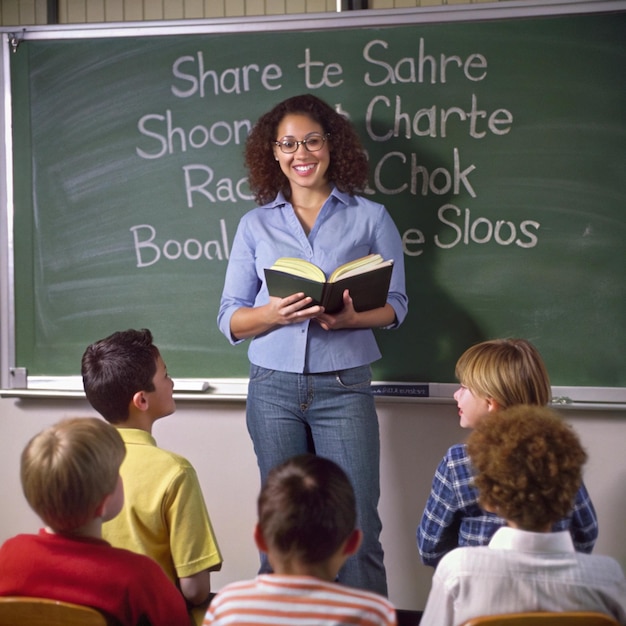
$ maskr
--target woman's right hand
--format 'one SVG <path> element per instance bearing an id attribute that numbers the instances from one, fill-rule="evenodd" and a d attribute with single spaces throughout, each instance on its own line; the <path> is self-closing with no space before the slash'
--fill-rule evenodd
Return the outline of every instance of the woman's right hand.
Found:
<path id="1" fill-rule="evenodd" d="M 296 293 L 284 298 L 270 297 L 269 305 L 276 315 L 278 325 L 284 325 L 301 322 L 315 317 L 324 312 L 324 308 L 318 305 L 310 306 L 312 299 L 303 293 Z"/>
<path id="2" fill-rule="evenodd" d="M 266 332 L 277 326 L 299 323 L 316 317 L 324 312 L 324 308 L 318 305 L 310 306 L 312 299 L 299 292 L 283 298 L 275 297 L 270 297 L 268 303 L 262 306 L 249 308 L 243 307 L 237 310 L 231 317 L 231 333 L 237 339 L 246 339 Z"/>

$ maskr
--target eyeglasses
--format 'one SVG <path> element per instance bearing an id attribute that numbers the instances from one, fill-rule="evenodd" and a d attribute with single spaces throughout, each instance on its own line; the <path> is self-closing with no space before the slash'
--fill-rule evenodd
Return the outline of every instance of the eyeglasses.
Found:
<path id="1" fill-rule="evenodd" d="M 274 143 L 283 153 L 288 154 L 294 153 L 298 150 L 300 145 L 304 145 L 304 146 L 308 152 L 315 152 L 320 150 L 324 145 L 328 137 L 328 134 L 323 135 L 319 133 L 311 133 L 300 141 L 296 140 L 295 137 L 289 136 L 284 137 L 278 141 L 274 141 Z"/>

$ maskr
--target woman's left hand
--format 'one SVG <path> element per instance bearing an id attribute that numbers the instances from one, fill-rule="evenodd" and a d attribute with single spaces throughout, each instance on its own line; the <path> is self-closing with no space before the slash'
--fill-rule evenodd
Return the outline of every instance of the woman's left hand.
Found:
<path id="1" fill-rule="evenodd" d="M 394 309 L 388 302 L 381 308 L 358 312 L 354 309 L 353 302 L 347 289 L 343 292 L 343 298 L 344 306 L 342 310 L 333 315 L 325 313 L 319 314 L 314 318 L 324 330 L 335 330 L 351 328 L 372 328 L 385 327 L 393 324 L 396 318 Z"/>
<path id="2" fill-rule="evenodd" d="M 343 298 L 344 306 L 340 311 L 335 314 L 328 314 L 324 313 L 316 316 L 316 320 L 324 330 L 338 330 L 338 329 L 354 327 L 358 314 L 354 309 L 353 302 L 348 289 L 343 291 Z"/>

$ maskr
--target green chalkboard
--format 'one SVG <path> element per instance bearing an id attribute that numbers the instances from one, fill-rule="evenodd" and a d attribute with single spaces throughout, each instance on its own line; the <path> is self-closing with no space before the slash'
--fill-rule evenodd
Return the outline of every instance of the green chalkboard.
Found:
<path id="1" fill-rule="evenodd" d="M 454 361 L 471 343 L 496 336 L 523 336 L 535 342 L 545 356 L 555 386 L 626 387 L 626 45 L 626 12 L 617 13 L 508 16 L 504 9 L 492 19 L 425 20 L 421 10 L 403 12 L 392 25 L 387 14 L 368 11 L 336 17 L 329 28 L 314 20 L 260 21 L 252 31 L 234 21 L 180 30 L 156 27 L 107 32 L 28 31 L 10 59 L 13 124 L 14 219 L 15 364 L 32 375 L 73 376 L 79 373 L 80 356 L 88 343 L 118 329 L 149 326 L 175 378 L 247 378 L 246 344 L 233 349 L 217 329 L 216 316 L 230 246 L 239 218 L 252 207 L 242 163 L 243 145 L 250 125 L 273 104 L 293 94 L 311 91 L 348 114 L 366 143 L 372 170 L 369 193 L 388 207 L 404 239 L 410 312 L 401 330 L 377 332 L 384 357 L 374 365 L 374 378 L 383 381 L 454 382 Z"/>

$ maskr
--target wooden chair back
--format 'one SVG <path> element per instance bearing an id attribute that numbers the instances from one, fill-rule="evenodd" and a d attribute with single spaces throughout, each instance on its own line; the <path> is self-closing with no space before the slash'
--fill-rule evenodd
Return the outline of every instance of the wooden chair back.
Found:
<path id="1" fill-rule="evenodd" d="M 0 597 L 0 626 L 112 626 L 112 622 L 108 621 L 104 614 L 93 608 L 49 599 L 26 597 Z"/>
<path id="2" fill-rule="evenodd" d="M 607 614 L 596 612 L 575 611 L 577 612 L 525 612 L 476 617 L 465 621 L 461 626 L 619 626 L 617 620 Z"/>

